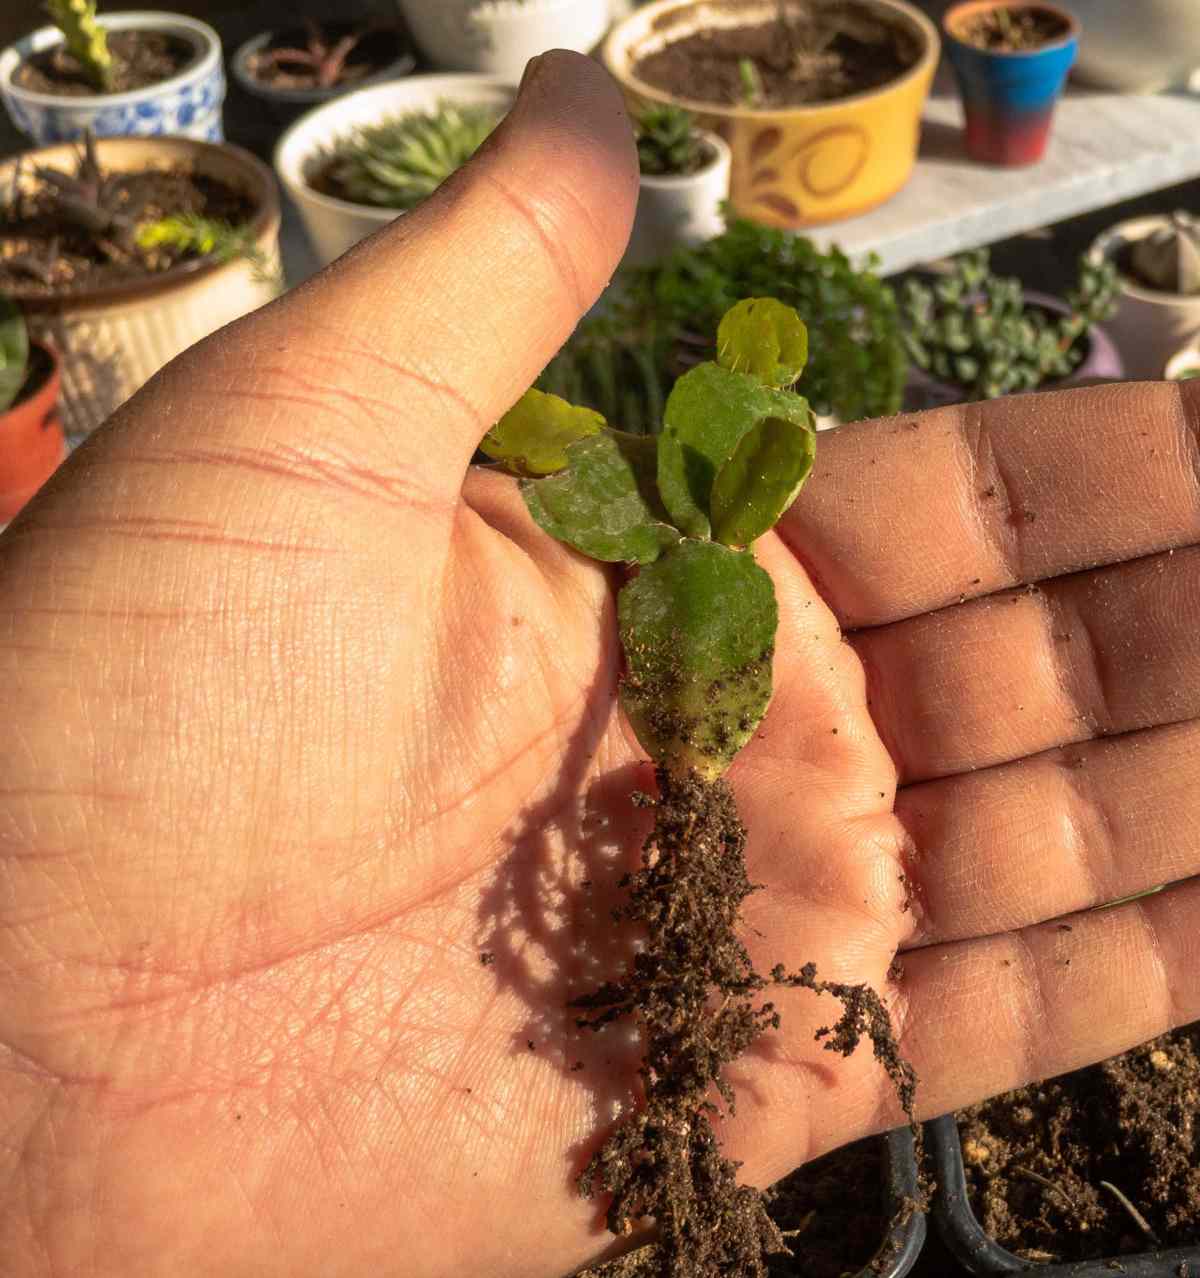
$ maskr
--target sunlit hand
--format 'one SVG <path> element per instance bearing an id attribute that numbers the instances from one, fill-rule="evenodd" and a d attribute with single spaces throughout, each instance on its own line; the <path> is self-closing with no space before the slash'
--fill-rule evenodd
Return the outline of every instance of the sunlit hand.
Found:
<path id="1" fill-rule="evenodd" d="M 590 61 L 559 54 L 537 65 L 511 118 L 475 162 L 439 193 L 306 286 L 197 347 L 166 369 L 75 456 L 0 542 L 0 643 L 6 719 L 0 745 L 0 1242 L 5 1278 L 458 1278 L 555 1278 L 611 1243 L 573 1183 L 617 1104 L 632 1103 L 635 1054 L 618 1029 L 581 1037 L 564 1005 L 619 963 L 622 939 L 606 913 L 645 823 L 628 799 L 650 777 L 616 710 L 615 574 L 585 562 L 533 527 L 510 479 L 467 469 L 475 442 L 537 374 L 605 283 L 624 245 L 636 189 L 635 157 L 616 92 Z M 788 521 L 758 548 L 782 598 L 775 706 L 731 774 L 751 833 L 753 948 L 761 967 L 815 961 L 823 977 L 870 982 L 888 997 L 928 1115 L 1108 1054 L 1200 1013 L 1200 728 L 1198 394 L 1148 384 L 1035 397 L 855 426 L 822 438 L 815 476 Z M 736 1071 L 742 1103 L 724 1135 L 748 1178 L 763 1184 L 824 1149 L 900 1120 L 887 1080 L 866 1049 L 843 1062 L 811 1037 L 837 1010 L 808 992 L 780 996 L 786 1026 Z M 1168 891 L 1109 911 L 1075 913 L 1165 881 Z"/>

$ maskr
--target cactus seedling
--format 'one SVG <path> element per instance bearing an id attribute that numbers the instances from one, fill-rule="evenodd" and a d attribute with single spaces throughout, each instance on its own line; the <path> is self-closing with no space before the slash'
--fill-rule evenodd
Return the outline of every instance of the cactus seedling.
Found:
<path id="1" fill-rule="evenodd" d="M 1146 287 L 1157 291 L 1188 295 L 1200 294 L 1200 223 L 1186 212 L 1176 211 L 1170 217 L 1168 223 L 1135 243 L 1129 251 L 1129 268 L 1135 279 Z"/>
<path id="2" fill-rule="evenodd" d="M 617 1235 L 652 1217 L 659 1232 L 657 1272 L 676 1278 L 766 1277 L 766 1254 L 787 1250 L 759 1192 L 736 1184 L 736 1165 L 721 1156 L 712 1124 L 715 1090 L 732 1113 L 734 1096 L 723 1069 L 780 1020 L 773 1004 L 756 1001 L 769 984 L 801 986 L 842 999 L 846 1010 L 825 1045 L 845 1054 L 869 1034 L 909 1107 L 915 1080 L 893 1046 L 882 1001 L 870 989 L 820 982 L 811 963 L 792 976 L 779 967 L 760 976 L 736 932 L 742 902 L 753 891 L 744 862 L 745 833 L 724 773 L 760 723 L 770 702 L 778 610 L 771 577 L 756 563 L 750 546 L 784 515 L 811 471 L 816 441 L 812 414 L 805 399 L 786 389 L 801 373 L 807 353 L 806 331 L 794 311 L 771 298 L 741 301 L 726 314 L 717 333 L 717 362 L 700 364 L 675 382 L 658 435 L 632 435 L 609 428 L 595 412 L 574 409 L 554 396 L 532 391 L 484 438 L 481 449 L 525 475 L 522 492 L 532 517 L 545 531 L 593 559 L 639 566 L 617 595 L 618 627 L 627 666 L 619 697 L 639 741 L 657 766 L 656 822 L 618 917 L 644 926 L 646 941 L 623 976 L 574 1001 L 582 1028 L 597 1030 L 628 1015 L 642 1032 L 644 1101 L 617 1125 L 581 1174 L 581 1192 L 609 1194 L 608 1226 Z"/>
<path id="3" fill-rule="evenodd" d="M 85 74 L 99 92 L 109 92 L 113 89 L 114 73 L 113 62 L 104 29 L 96 21 L 96 0 L 46 0 L 46 10 L 51 19 L 63 34 L 67 50 L 76 58 Z"/>

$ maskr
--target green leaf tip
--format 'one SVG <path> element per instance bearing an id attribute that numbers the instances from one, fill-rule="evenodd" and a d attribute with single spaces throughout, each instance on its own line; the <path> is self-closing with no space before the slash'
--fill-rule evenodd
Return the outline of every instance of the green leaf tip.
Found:
<path id="1" fill-rule="evenodd" d="M 667 402 L 658 456 L 658 487 L 672 520 L 685 535 L 708 539 L 712 534 L 712 492 L 717 475 L 733 455 L 744 435 L 766 418 L 777 418 L 812 431 L 812 414 L 806 400 L 795 393 L 770 387 L 751 375 L 732 371 L 712 362 L 698 365 L 678 380 Z"/>
<path id="2" fill-rule="evenodd" d="M 566 468 L 547 478 L 527 481 L 521 490 L 533 519 L 548 533 L 590 557 L 607 562 L 652 563 L 666 547 L 678 541 L 680 533 L 671 526 L 655 487 L 656 443 L 654 437 L 636 436 L 607 429 L 569 444 L 565 450 Z"/>
<path id="3" fill-rule="evenodd" d="M 623 587 L 618 598 L 618 620 L 628 668 L 621 689 L 621 701 L 640 742 L 654 760 L 677 774 L 693 771 L 710 780 L 721 776 L 760 723 L 771 698 L 771 670 L 779 614 L 771 578 L 749 555 L 709 541 L 685 538 Z"/>
<path id="4" fill-rule="evenodd" d="M 766 417 L 757 423 L 742 437 L 732 455 L 718 473 L 714 482 L 711 499 L 713 539 L 730 546 L 744 547 L 771 529 L 795 499 L 811 471 L 815 455 L 815 434 L 812 430 L 780 417 Z"/>
<path id="5" fill-rule="evenodd" d="M 0 412 L 6 411 L 15 401 L 25 381 L 28 366 L 29 346 L 27 328 L 22 313 L 11 299 L 0 293 Z"/>
<path id="6" fill-rule="evenodd" d="M 605 419 L 594 410 L 574 406 L 558 396 L 530 388 L 484 437 L 479 446 L 484 454 L 519 476 L 532 477 L 548 475 L 561 470 L 567 465 L 567 448 L 571 443 L 595 434 L 605 428 Z"/>
<path id="7" fill-rule="evenodd" d="M 794 309 L 770 296 L 743 299 L 726 312 L 719 324 L 717 338 L 717 361 L 722 367 L 754 376 L 768 386 L 783 387 L 793 385 L 802 374 L 808 358 L 808 330 Z"/>

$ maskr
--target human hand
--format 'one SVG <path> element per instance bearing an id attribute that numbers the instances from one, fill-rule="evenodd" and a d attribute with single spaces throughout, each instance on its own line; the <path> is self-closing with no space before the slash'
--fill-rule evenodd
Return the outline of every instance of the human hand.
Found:
<path id="1" fill-rule="evenodd" d="M 476 441 L 534 377 L 605 282 L 625 240 L 637 181 L 632 146 L 614 89 L 585 59 L 548 57 L 494 143 L 440 193 L 308 284 L 174 362 L 71 460 L 0 542 L 0 638 L 10 724 L 0 751 L 0 1180 L 0 1249 L 9 1275 L 256 1277 L 560 1275 L 610 1243 L 573 1184 L 616 1104 L 632 1102 L 635 1052 L 616 1030 L 580 1037 L 565 1006 L 620 961 L 606 909 L 645 824 L 628 802 L 648 772 L 616 709 L 615 578 L 535 529 L 509 479 L 466 467 Z M 815 961 L 824 978 L 872 982 L 890 1001 L 927 1115 L 1114 1051 L 1200 1013 L 1196 759 L 1198 526 L 1193 395 L 1171 386 L 1135 386 L 1029 398 L 853 427 L 821 439 L 816 475 L 779 536 L 759 543 L 782 603 L 774 708 L 730 775 L 751 832 L 749 922 L 760 967 Z M 811 1034 L 835 1009 L 800 991 L 779 997 L 786 1025 L 739 1068 L 739 1119 L 726 1125 L 727 1149 L 760 1184 L 827 1148 L 900 1120 L 886 1080 L 865 1049 L 846 1062 L 823 1053 Z M 1164 881 L 1192 879 L 1138 904 L 1070 918 L 1068 934 L 1046 920 Z M 1032 595 L 1009 586 L 1089 567 Z"/>

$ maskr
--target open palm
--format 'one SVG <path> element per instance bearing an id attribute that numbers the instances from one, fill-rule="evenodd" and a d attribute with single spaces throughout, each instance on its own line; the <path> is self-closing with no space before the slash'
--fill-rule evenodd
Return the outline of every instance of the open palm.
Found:
<path id="1" fill-rule="evenodd" d="M 606 1249 L 599 1207 L 576 1197 L 573 1181 L 619 1106 L 634 1103 L 636 1046 L 620 1028 L 581 1035 L 565 1003 L 616 969 L 629 944 L 608 914 L 647 823 L 629 798 L 653 779 L 616 710 L 615 577 L 558 546 L 532 525 L 509 479 L 466 469 L 475 441 L 530 382 L 598 292 L 622 248 L 637 183 L 629 130 L 614 91 L 591 62 L 559 54 L 538 63 L 511 118 L 467 172 L 324 275 L 177 360 L 77 454 L 0 543 L 0 646 L 8 719 L 0 753 L 0 1251 L 12 1276 L 557 1276 Z M 774 707 L 731 773 L 751 835 L 749 922 L 759 966 L 815 961 L 823 977 L 870 982 L 888 997 L 927 1115 L 1098 1058 L 1200 1013 L 1198 751 L 1200 575 L 1195 399 L 1161 385 L 1016 400 L 852 427 L 823 439 L 814 480 L 782 528 L 757 547 L 782 601 Z M 725 1125 L 727 1148 L 759 1184 L 838 1143 L 900 1120 L 889 1084 L 867 1050 L 844 1062 L 812 1040 L 836 1010 L 807 992 L 782 995 L 785 1026 L 738 1068 L 739 1117 Z M 1164 881 L 1168 891 L 1106 912 L 1072 914 Z"/>

